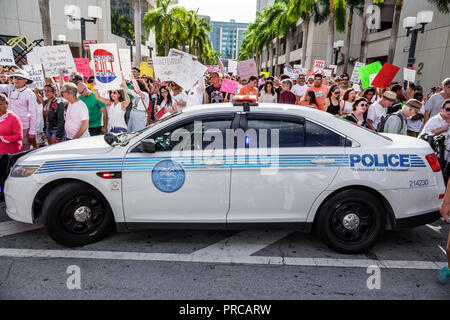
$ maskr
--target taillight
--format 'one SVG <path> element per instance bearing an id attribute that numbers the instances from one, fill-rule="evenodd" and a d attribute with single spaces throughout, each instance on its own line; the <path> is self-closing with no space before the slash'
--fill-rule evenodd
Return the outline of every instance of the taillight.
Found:
<path id="1" fill-rule="evenodd" d="M 429 164 L 433 171 L 433 172 L 437 172 L 441 171 L 440 165 L 438 160 L 435 154 L 429 154 L 431 155 L 427 155 L 426 158 Z"/>

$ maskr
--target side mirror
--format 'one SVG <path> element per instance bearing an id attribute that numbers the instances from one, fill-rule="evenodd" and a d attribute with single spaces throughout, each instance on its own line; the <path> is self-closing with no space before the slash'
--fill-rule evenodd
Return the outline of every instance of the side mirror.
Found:
<path id="1" fill-rule="evenodd" d="M 143 140 L 141 143 L 142 148 L 145 153 L 155 153 L 156 151 L 156 144 L 154 139 L 145 139 L 147 140 Z"/>
<path id="2" fill-rule="evenodd" d="M 107 133 L 104 137 L 105 142 L 111 146 L 113 146 L 119 143 L 118 139 L 116 135 L 112 133 Z"/>

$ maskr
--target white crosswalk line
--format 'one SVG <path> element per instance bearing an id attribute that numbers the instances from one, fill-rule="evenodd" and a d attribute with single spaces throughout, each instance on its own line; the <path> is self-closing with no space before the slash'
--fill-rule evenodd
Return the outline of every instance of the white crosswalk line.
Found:
<path id="1" fill-rule="evenodd" d="M 185 262 L 219 264 L 271 265 L 290 266 L 317 267 L 350 268 L 367 268 L 374 265 L 384 269 L 436 270 L 445 266 L 447 262 L 417 261 L 405 261 L 349 259 L 311 258 L 284 257 L 250 256 L 216 256 L 185 254 L 155 253 L 127 252 L 94 251 L 74 250 L 45 250 L 23 249 L 14 249 L 0 248 L 0 257 L 17 258 L 44 258 L 87 259 L 114 260 L 147 261 L 172 262 Z"/>
<path id="2" fill-rule="evenodd" d="M 4 222 L 0 222 L 0 238 L 3 237 L 16 234 L 25 232 L 39 229 L 43 227 L 42 224 L 27 224 L 14 221 L 8 221 Z"/>
<path id="3" fill-rule="evenodd" d="M 199 256 L 205 255 L 210 256 L 249 256 L 284 238 L 294 231 L 278 230 L 246 230 L 248 231 L 243 231 L 231 237 L 227 238 L 207 247 L 194 252 L 192 255 Z"/>

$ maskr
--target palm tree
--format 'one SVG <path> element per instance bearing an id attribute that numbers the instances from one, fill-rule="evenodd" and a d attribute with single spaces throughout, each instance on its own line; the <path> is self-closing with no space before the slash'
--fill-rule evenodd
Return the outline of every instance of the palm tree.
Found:
<path id="1" fill-rule="evenodd" d="M 368 9 L 372 4 L 372 0 L 367 0 L 364 2 L 363 21 L 363 27 L 362 32 L 361 45 L 359 61 L 363 63 L 366 63 L 367 58 L 368 46 L 368 37 L 369 29 L 367 25 L 368 17 Z"/>
<path id="2" fill-rule="evenodd" d="M 44 45 L 47 46 L 51 46 L 53 45 L 52 32 L 51 26 L 50 11 L 49 0 L 39 0 L 39 6 L 42 25 L 43 36 L 44 40 Z"/>
<path id="3" fill-rule="evenodd" d="M 260 26 L 259 32 L 265 32 L 269 34 L 270 38 L 269 54 L 270 64 L 270 73 L 273 74 L 274 72 L 274 62 L 273 42 L 276 36 L 275 27 L 274 29 L 275 22 L 278 18 L 280 11 L 278 7 L 278 3 L 274 3 L 266 7 L 263 11 L 263 17 L 262 22 Z"/>
<path id="4" fill-rule="evenodd" d="M 184 24 L 182 20 L 178 15 L 172 13 L 173 9 L 169 10 L 168 6 L 169 7 L 171 0 L 156 0 L 156 8 L 147 12 L 144 17 L 144 21 L 143 25 L 148 31 L 155 30 L 157 42 L 157 48 L 158 54 L 162 54 L 161 45 L 161 40 L 164 46 L 164 51 L 163 55 L 167 56 L 169 52 L 170 40 L 170 35 L 175 32 L 175 31 L 184 27 Z"/>
<path id="5" fill-rule="evenodd" d="M 359 14 L 363 14 L 362 13 L 364 2 L 364 0 L 347 0 L 347 6 L 349 9 L 349 15 L 347 21 L 347 28 L 345 44 L 343 49 L 343 53 L 342 54 L 344 58 L 344 73 L 348 73 L 348 64 L 350 59 L 351 39 L 353 23 L 354 11 L 356 8 L 359 12 Z"/>

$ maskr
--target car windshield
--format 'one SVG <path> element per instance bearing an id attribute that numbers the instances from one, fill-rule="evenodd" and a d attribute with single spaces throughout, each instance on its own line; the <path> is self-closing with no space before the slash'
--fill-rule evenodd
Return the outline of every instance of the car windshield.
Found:
<path id="1" fill-rule="evenodd" d="M 182 113 L 176 113 L 159 120 L 152 123 L 148 126 L 141 130 L 134 132 L 128 133 L 124 133 L 118 136 L 118 139 L 121 146 L 126 146 L 133 138 L 137 137 L 148 130 L 167 121 L 176 117 L 180 115 Z"/>

